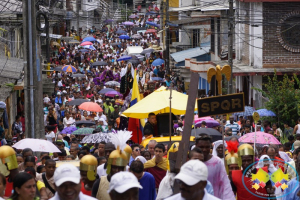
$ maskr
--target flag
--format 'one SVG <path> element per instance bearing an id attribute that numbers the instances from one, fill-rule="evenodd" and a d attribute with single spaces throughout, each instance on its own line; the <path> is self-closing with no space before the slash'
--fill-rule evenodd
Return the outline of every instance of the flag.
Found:
<path id="1" fill-rule="evenodd" d="M 140 144 L 142 140 L 143 135 L 143 131 L 144 123 L 145 125 L 144 119 L 138 120 L 140 119 L 130 118 L 129 119 L 128 126 L 128 130 L 131 131 L 132 131 L 132 138 L 131 138 L 133 142 Z M 132 90 L 132 95 L 131 99 L 130 106 L 132 106 L 141 100 L 140 94 L 139 91 L 138 84 L 136 76 L 136 70 L 134 70 L 134 74 L 133 72 L 134 78 Z"/>

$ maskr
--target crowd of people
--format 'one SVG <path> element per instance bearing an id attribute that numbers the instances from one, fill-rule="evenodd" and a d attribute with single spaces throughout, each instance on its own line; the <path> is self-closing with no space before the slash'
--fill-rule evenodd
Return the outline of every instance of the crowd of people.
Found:
<path id="1" fill-rule="evenodd" d="M 26 131 L 23 106 L 18 100 L 18 115 L 12 127 L 13 138 L 12 143 L 3 144 L 0 148 L 0 199 L 25 200 L 93 200 L 118 200 L 122 199 L 139 200 L 222 200 L 271 199 L 291 200 L 299 199 L 300 191 L 298 172 L 300 172 L 300 123 L 293 128 L 285 123 L 283 132 L 276 124 L 272 125 L 267 121 L 257 123 L 256 129 L 278 137 L 287 137 L 289 141 L 281 145 L 259 145 L 239 143 L 238 137 L 256 131 L 252 121 L 241 116 L 236 123 L 234 117 L 220 116 L 214 119 L 219 124 L 212 127 L 225 136 L 226 141 L 213 141 L 211 135 L 201 134 L 201 128 L 208 128 L 205 121 L 201 122 L 200 134 L 188 147 L 187 162 L 178 167 L 176 161 L 180 146 L 179 141 L 172 144 L 163 144 L 156 141 L 155 137 L 159 137 L 155 113 L 149 113 L 143 132 L 143 139 L 149 139 L 145 146 L 141 145 L 139 139 L 134 137 L 128 126 L 128 118 L 122 116 L 122 112 L 131 106 L 133 81 L 137 79 L 141 100 L 161 86 L 171 87 L 175 90 L 186 94 L 183 79 L 173 70 L 165 69 L 159 38 L 157 34 L 160 18 L 157 7 L 154 2 L 147 10 L 153 14 L 131 16 L 131 23 L 107 23 L 100 30 L 93 27 L 82 34 L 80 44 L 73 41 L 60 41 L 60 45 L 53 45 L 51 61 L 53 71 L 48 77 L 56 85 L 52 94 L 44 94 L 44 113 L 45 139 L 56 146 L 60 152 L 34 152 L 29 148 L 17 149 L 10 146 L 24 138 Z M 71 132 L 84 127 L 92 127 L 95 133 L 106 135 L 104 140 L 85 140 L 84 135 L 76 135 Z M 179 119 L 173 121 L 176 134 L 181 135 L 184 128 L 184 116 L 177 116 Z M 98 112 L 78 108 L 84 102 L 92 102 L 98 105 L 102 111 Z M 286 179 L 276 182 L 270 177 L 280 169 Z M 259 173 L 269 177 L 265 183 L 248 176 Z M 143 52 L 127 55 L 131 47 L 141 47 Z M 69 36 L 76 35 L 75 31 L 70 31 Z M 83 46 L 83 42 L 91 42 Z"/>

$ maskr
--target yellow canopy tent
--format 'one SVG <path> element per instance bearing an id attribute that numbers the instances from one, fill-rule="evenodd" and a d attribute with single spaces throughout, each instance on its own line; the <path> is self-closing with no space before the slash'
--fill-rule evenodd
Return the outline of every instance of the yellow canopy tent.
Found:
<path id="1" fill-rule="evenodd" d="M 164 87 L 163 86 L 158 89 L 135 104 L 134 105 L 123 112 L 122 115 L 127 117 L 141 119 L 148 118 L 148 114 L 152 112 L 153 113 L 157 114 L 162 113 L 169 113 L 170 109 L 170 90 L 168 90 Z M 186 113 L 187 102 L 188 100 L 188 95 L 172 90 L 172 102 L 171 100 L 172 106 L 171 104 L 172 109 L 171 112 L 175 115 L 182 115 Z M 197 103 L 195 106 L 195 110 L 197 110 Z"/>

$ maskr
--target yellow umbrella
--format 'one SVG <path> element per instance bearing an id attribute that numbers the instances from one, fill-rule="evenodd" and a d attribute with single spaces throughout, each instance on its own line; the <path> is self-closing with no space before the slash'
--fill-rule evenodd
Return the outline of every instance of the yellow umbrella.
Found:
<path id="1" fill-rule="evenodd" d="M 123 112 L 122 115 L 127 117 L 141 119 L 148 118 L 148 114 L 152 112 L 156 114 L 163 113 L 169 113 L 170 109 L 170 99 L 169 101 L 170 94 L 170 90 L 166 90 L 166 88 L 165 87 L 161 87 L 155 91 L 141 100 L 137 103 Z M 183 94 L 173 90 L 172 93 L 172 108 L 171 112 L 176 115 L 182 115 L 186 113 L 187 102 L 188 100 L 188 95 Z M 196 103 L 195 110 L 197 110 L 197 105 Z"/>

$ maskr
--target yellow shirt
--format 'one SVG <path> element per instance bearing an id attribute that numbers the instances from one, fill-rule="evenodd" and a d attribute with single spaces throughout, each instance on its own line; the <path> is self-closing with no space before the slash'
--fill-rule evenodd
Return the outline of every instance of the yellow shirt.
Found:
<path id="1" fill-rule="evenodd" d="M 38 180 L 36 184 L 39 191 L 41 190 L 41 188 L 45 187 L 45 184 L 43 182 L 39 181 Z"/>

